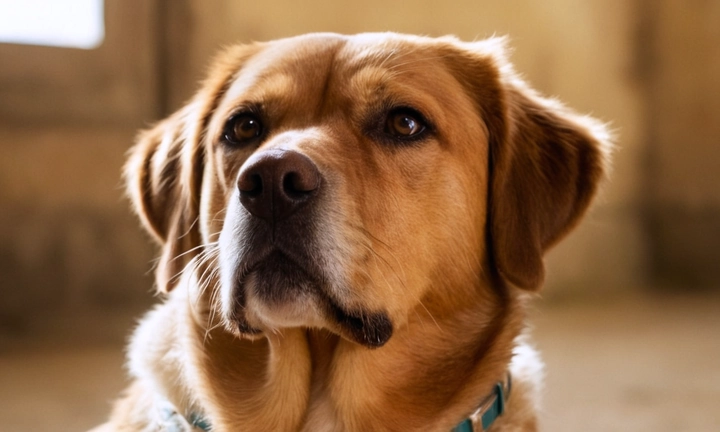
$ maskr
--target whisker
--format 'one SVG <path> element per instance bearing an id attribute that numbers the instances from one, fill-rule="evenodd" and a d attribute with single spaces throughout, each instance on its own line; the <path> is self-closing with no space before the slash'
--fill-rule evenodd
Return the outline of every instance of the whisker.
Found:
<path id="1" fill-rule="evenodd" d="M 214 325 L 206 329 L 203 339 L 203 345 L 206 344 L 208 339 L 212 339 L 212 332 L 223 325 L 220 321 Z"/>
<path id="2" fill-rule="evenodd" d="M 419 303 L 422 308 L 426 311 L 428 315 L 432 320 L 438 329 L 438 330 L 442 331 L 442 329 L 439 325 L 435 318 L 422 301 L 423 300 L 419 300 Z"/>
<path id="3" fill-rule="evenodd" d="M 394 260 L 401 271 L 402 276 L 402 280 L 406 279 L 405 269 L 401 262 L 389 244 L 375 236 L 368 230 L 362 226 L 358 225 L 352 227 L 358 230 L 365 235 L 376 242 L 383 246 Z M 377 252 L 374 248 L 370 247 L 371 252 L 385 263 L 391 271 L 395 272 L 396 270 L 382 255 Z"/>
<path id="4" fill-rule="evenodd" d="M 178 239 L 180 239 L 184 237 L 190 233 L 190 232 L 199 221 L 199 216 L 197 216 L 193 221 L 185 232 L 179 236 L 178 235 Z"/>
<path id="5" fill-rule="evenodd" d="M 219 242 L 217 241 L 213 241 L 211 242 L 205 243 L 198 245 L 183 252 L 175 256 L 171 261 L 171 262 L 178 259 L 199 249 L 204 248 L 211 248 L 219 246 Z M 214 233 L 210 235 L 213 236 L 220 234 L 218 233 Z"/>
<path id="6" fill-rule="evenodd" d="M 210 312 L 207 319 L 206 325 L 206 329 L 204 338 L 204 342 L 209 338 L 211 338 L 210 332 L 223 324 L 221 320 L 218 320 L 216 324 L 212 325 L 216 318 L 216 312 L 220 305 L 218 304 L 217 299 L 217 294 L 219 290 L 215 288 L 211 294 L 210 305 Z"/>

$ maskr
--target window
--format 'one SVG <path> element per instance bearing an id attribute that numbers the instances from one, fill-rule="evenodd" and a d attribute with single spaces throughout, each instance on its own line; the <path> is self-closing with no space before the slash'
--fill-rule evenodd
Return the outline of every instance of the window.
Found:
<path id="1" fill-rule="evenodd" d="M 97 48 L 103 42 L 104 34 L 103 0 L 0 0 L 0 42 L 22 44 L 54 46 L 87 49 Z"/>

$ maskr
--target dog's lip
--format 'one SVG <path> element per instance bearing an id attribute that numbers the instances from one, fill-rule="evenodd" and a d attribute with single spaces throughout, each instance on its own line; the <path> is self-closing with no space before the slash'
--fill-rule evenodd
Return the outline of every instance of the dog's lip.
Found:
<path id="1" fill-rule="evenodd" d="M 239 260 L 238 265 L 239 269 L 237 279 L 239 286 L 243 286 L 248 275 L 254 271 L 258 266 L 268 259 L 275 253 L 282 255 L 282 257 L 290 261 L 299 268 L 303 270 L 307 276 L 315 282 L 318 283 L 322 278 L 314 272 L 309 270 L 308 265 L 303 265 L 301 261 L 295 258 L 292 254 L 280 247 L 273 245 L 273 246 L 253 251 L 250 256 Z"/>
<path id="2" fill-rule="evenodd" d="M 391 337 L 393 333 L 393 327 L 392 322 L 385 312 L 351 312 L 339 306 L 331 299 L 329 299 L 329 313 L 338 327 L 337 332 L 344 338 L 369 348 L 378 348 L 384 345 Z"/>

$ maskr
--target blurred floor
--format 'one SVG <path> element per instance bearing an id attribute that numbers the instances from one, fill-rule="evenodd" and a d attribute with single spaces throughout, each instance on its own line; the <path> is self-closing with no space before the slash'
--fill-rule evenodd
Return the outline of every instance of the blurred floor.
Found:
<path id="1" fill-rule="evenodd" d="M 547 380 L 543 431 L 692 431 L 720 431 L 720 305 L 720 297 L 700 297 L 655 296 L 586 301 L 538 301 L 533 312 L 534 336 L 547 364 Z M 123 387 L 123 336 L 132 325 L 133 317 L 124 315 L 110 318 L 110 324 L 102 327 L 89 325 L 98 317 L 71 320 L 77 324 L 56 326 L 57 335 L 45 333 L 40 338 L 30 332 L 23 337 L 0 340 L 0 431 L 75 431 L 84 430 L 103 421 L 109 411 L 111 401 Z M 74 332 L 90 335 L 79 341 L 68 336 Z"/>
<path id="2" fill-rule="evenodd" d="M 580 304 L 538 304 L 534 318 L 535 338 L 547 365 L 545 412 L 543 416 L 543 431 L 642 431 L 669 432 L 673 431 L 716 432 L 720 430 L 720 296 L 685 296 L 639 297 L 587 302 Z"/>

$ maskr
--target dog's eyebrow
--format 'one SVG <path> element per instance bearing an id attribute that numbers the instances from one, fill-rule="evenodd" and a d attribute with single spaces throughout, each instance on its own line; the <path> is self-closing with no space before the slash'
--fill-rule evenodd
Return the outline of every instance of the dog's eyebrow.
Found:
<path id="1" fill-rule="evenodd" d="M 237 105 L 241 103 L 240 101 L 255 101 L 255 103 L 265 103 L 269 101 L 285 99 L 296 92 L 297 88 L 297 80 L 291 74 L 275 71 L 270 71 L 262 74 L 246 74 L 240 73 L 231 85 L 226 95 L 226 101 L 231 101 L 231 105 Z"/>
<path id="2" fill-rule="evenodd" d="M 422 89 L 422 85 L 414 85 L 414 81 L 398 79 L 397 74 L 390 69 L 382 66 L 369 66 L 357 70 L 348 80 L 349 94 L 352 94 L 352 101 L 361 101 L 358 108 L 366 110 L 380 111 L 384 112 L 391 108 L 404 107 L 410 107 L 422 113 L 425 119 L 433 123 L 434 113 L 437 108 L 433 106 L 432 99 L 426 96 L 428 92 Z"/>
<path id="3" fill-rule="evenodd" d="M 282 99 L 294 93 L 297 87 L 297 81 L 292 75 L 280 72 L 274 72 L 258 77 L 257 82 L 257 88 L 262 88 L 260 100 L 261 99 L 265 101 L 272 100 Z"/>

